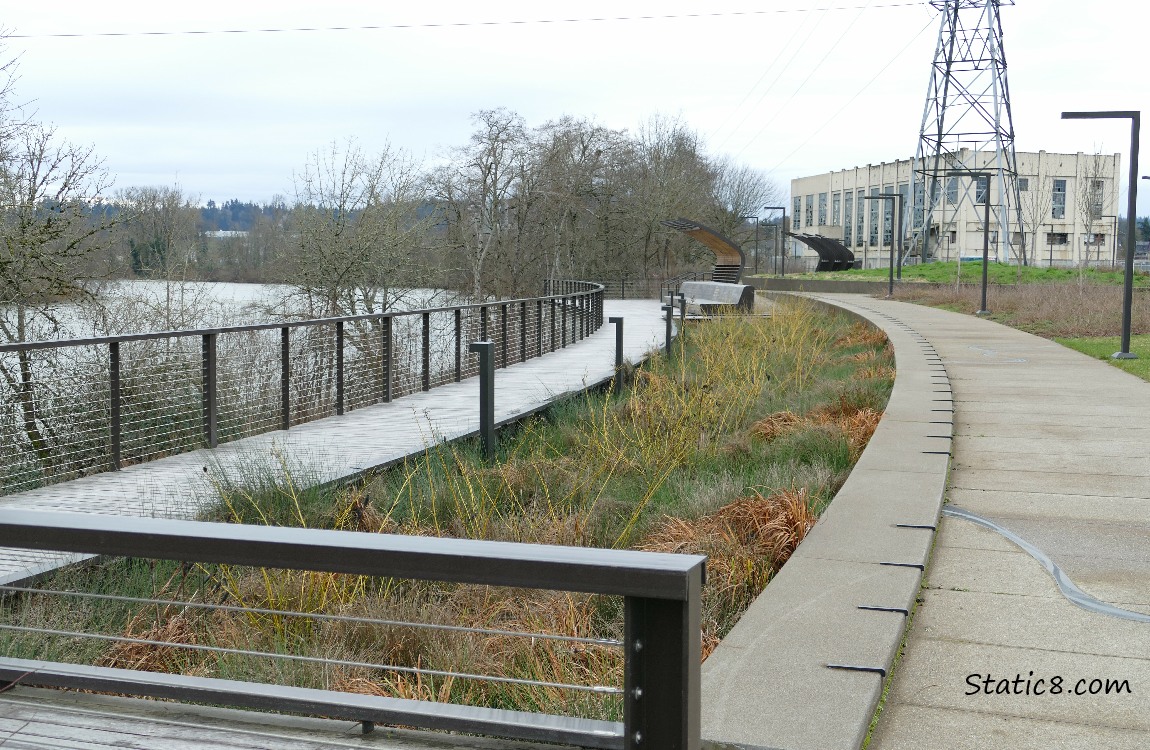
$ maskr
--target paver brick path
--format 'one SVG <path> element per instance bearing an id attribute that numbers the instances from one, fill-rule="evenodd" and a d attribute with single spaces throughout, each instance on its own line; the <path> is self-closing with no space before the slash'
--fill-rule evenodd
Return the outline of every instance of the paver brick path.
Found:
<path id="1" fill-rule="evenodd" d="M 971 316 L 854 295 L 815 295 L 847 306 L 895 317 L 911 326 L 934 346 L 946 367 L 953 390 L 955 438 L 947 502 L 992 520 L 1044 551 L 1083 590 L 1101 600 L 1134 612 L 1150 612 L 1150 383 L 1047 340 Z M 1001 535 L 965 520 L 944 516 L 908 642 L 870 746 L 871 750 L 1000 748 L 1004 749 L 1097 748 L 1144 750 L 1150 747 L 1150 624 L 1087 611 L 1067 601 L 1037 561 Z M 1072 695 L 1079 679 L 1128 680 L 1133 694 Z M 991 674 L 993 690 L 1004 689 L 999 679 L 1008 678 L 1010 694 L 973 694 L 972 684 Z M 1063 693 L 1052 695 L 1048 687 L 1061 677 Z M 1033 694 L 1037 679 L 1044 679 L 1044 695 Z"/>

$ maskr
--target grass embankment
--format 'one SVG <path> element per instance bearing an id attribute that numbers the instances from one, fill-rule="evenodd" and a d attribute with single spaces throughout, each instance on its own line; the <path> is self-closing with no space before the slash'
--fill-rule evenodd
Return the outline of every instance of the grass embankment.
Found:
<path id="1" fill-rule="evenodd" d="M 473 442 L 440 445 L 370 481 L 338 492 L 302 491 L 290 472 L 274 480 L 221 484 L 221 502 L 213 518 L 240 522 L 708 554 L 708 572 L 703 604 L 704 653 L 709 653 L 803 538 L 844 480 L 876 425 L 893 382 L 893 356 L 882 332 L 796 300 L 781 302 L 770 319 L 733 318 L 686 327 L 684 353 L 654 358 L 634 373 L 624 394 L 593 393 L 566 402 L 502 435 L 498 460 L 486 465 Z M 621 638 L 622 608 L 619 598 L 331 575 L 119 560 L 59 575 L 54 587 L 90 585 L 131 595 L 368 618 L 364 621 L 308 621 L 284 615 L 155 605 L 135 608 L 33 595 L 9 599 L 4 605 L 8 620 L 23 624 L 73 623 L 75 627 L 172 642 L 323 656 L 332 659 L 497 675 L 560 683 L 621 684 L 622 654 L 613 647 L 465 632 L 429 632 L 377 620 L 435 622 L 479 628 Z M 552 688 L 400 673 L 363 667 L 257 661 L 232 655 L 137 644 L 114 645 L 4 634 L 0 652 L 35 658 L 78 658 L 100 664 L 297 684 L 378 694 L 619 719 L 619 701 Z"/>
<path id="2" fill-rule="evenodd" d="M 1063 345 L 1088 355 L 1108 362 L 1112 365 L 1150 382 L 1150 335 L 1131 335 L 1130 350 L 1138 359 L 1113 359 L 1112 355 L 1121 350 L 1121 336 L 1090 337 L 1070 338 L 1056 336 L 1054 340 Z"/>
<path id="3" fill-rule="evenodd" d="M 1083 268 L 1050 268 L 991 262 L 987 269 L 988 282 L 997 285 L 1032 284 L 1064 284 L 1119 285 L 1123 283 L 1123 269 L 1106 266 Z M 925 264 L 905 265 L 902 270 L 902 282 L 941 284 L 981 284 L 982 262 L 939 261 Z M 793 278 L 828 280 L 862 280 L 887 281 L 889 273 L 887 268 L 853 269 L 839 272 L 796 274 Z M 1150 274 L 1135 273 L 1135 284 L 1139 286 L 1150 286 Z"/>

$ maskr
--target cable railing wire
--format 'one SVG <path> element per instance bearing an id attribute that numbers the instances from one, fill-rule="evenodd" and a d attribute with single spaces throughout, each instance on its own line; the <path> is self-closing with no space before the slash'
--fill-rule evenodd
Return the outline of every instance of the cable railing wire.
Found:
<path id="1" fill-rule="evenodd" d="M 0 345 L 0 369 L 9 376 L 0 389 L 0 494 L 7 494 L 248 437 L 388 401 L 477 375 L 478 366 L 466 345 L 483 338 L 495 342 L 497 367 L 502 368 L 569 346 L 601 327 L 603 286 L 587 282 L 550 282 L 544 296 L 388 313 L 214 328 Z"/>
<path id="2" fill-rule="evenodd" d="M 617 695 L 623 692 L 620 688 L 609 686 L 572 684 L 442 670 L 336 659 L 322 657 L 251 650 L 123 636 L 12 625 L 0 623 L 0 631 L 33 633 L 68 638 L 78 638 L 117 643 L 136 644 L 201 652 L 252 657 L 262 657 L 304 663 L 367 669 L 377 669 L 391 672 L 482 681 L 589 692 L 598 694 Z"/>
<path id="3" fill-rule="evenodd" d="M 297 617 L 325 621 L 405 627 L 496 636 L 518 637 L 610 647 L 619 647 L 624 644 L 621 640 L 606 638 L 595 638 L 536 632 L 486 628 L 478 628 L 437 623 L 426 623 L 354 616 L 304 612 L 202 602 L 170 600 L 72 591 L 65 591 L 5 585 L 0 587 L 0 592 L 73 597 L 104 601 L 114 601 L 155 606 L 206 609 L 244 614 L 254 614 Z"/>

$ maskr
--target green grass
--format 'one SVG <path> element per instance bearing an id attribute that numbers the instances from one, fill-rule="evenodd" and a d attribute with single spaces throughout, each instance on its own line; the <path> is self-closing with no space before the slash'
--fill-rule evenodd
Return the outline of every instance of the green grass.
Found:
<path id="1" fill-rule="evenodd" d="M 1059 344 L 1107 362 L 1144 380 L 1150 381 L 1150 335 L 1132 335 L 1130 346 L 1131 353 L 1137 355 L 1138 359 L 1114 359 L 1110 356 L 1121 349 L 1121 340 L 1119 336 L 1100 337 L 1054 338 Z"/>
<path id="2" fill-rule="evenodd" d="M 1118 285 L 1123 284 L 1123 270 L 1106 267 L 1078 269 L 1074 268 L 1053 268 L 1015 265 L 992 262 L 988 268 L 988 282 L 996 285 L 1019 284 L 1084 283 Z M 957 280 L 963 283 L 981 283 L 982 262 L 968 262 L 960 264 L 955 261 L 910 265 L 903 266 L 902 277 L 903 282 L 917 282 L 941 284 L 953 284 Z M 886 268 L 854 269 L 832 273 L 793 274 L 793 278 L 829 280 L 887 280 L 889 272 Z M 1134 282 L 1139 286 L 1150 286 L 1150 274 L 1136 273 Z"/>

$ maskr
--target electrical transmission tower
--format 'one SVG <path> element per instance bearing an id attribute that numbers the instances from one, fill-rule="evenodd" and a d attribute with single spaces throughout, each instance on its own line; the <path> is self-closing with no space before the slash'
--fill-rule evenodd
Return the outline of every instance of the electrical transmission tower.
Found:
<path id="1" fill-rule="evenodd" d="M 941 237 L 952 224 L 959 233 L 966 230 L 957 221 L 960 216 L 982 216 L 983 190 L 990 189 L 991 232 L 998 234 L 990 249 L 991 260 L 1009 261 L 1025 254 L 1016 170 L 1015 144 L 999 7 L 1014 4 L 1014 0 L 931 0 L 930 4 L 942 13 L 913 171 L 912 252 L 918 252 L 923 260 L 937 255 Z M 953 170 L 990 172 L 989 180 L 946 175 Z M 975 214 L 959 213 L 964 202 L 981 207 Z"/>

